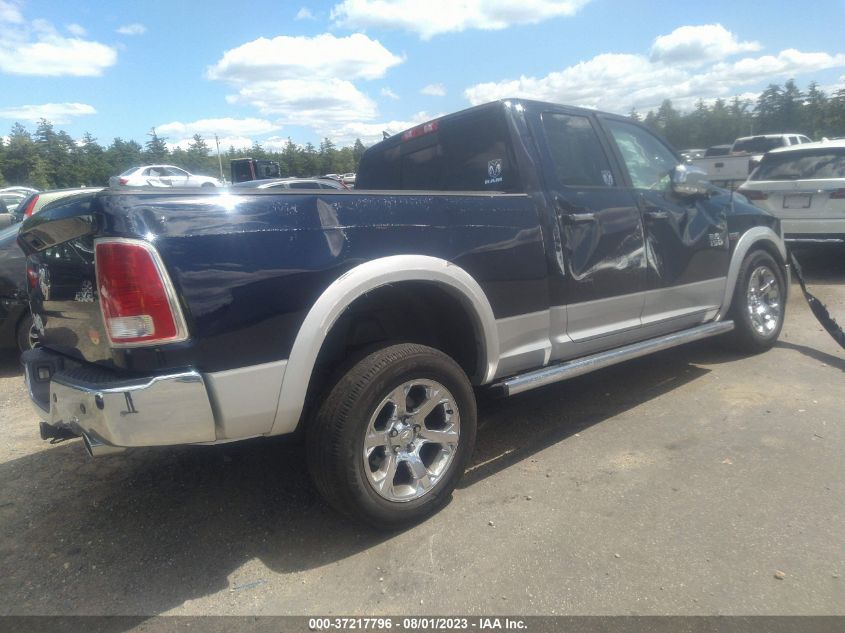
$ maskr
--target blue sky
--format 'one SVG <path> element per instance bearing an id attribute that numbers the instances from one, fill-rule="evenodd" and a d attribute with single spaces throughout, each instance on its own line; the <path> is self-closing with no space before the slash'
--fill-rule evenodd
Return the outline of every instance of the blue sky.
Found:
<path id="1" fill-rule="evenodd" d="M 88 130 L 105 145 L 117 136 L 144 141 L 151 126 L 176 145 L 197 132 L 208 138 L 218 133 L 224 145 L 245 145 L 255 140 L 276 148 L 289 136 L 298 144 L 327 136 L 344 145 L 359 137 L 369 144 L 384 130 L 395 132 L 432 117 L 500 97 L 524 96 L 627 113 L 632 106 L 643 112 L 670 97 L 680 108 L 691 108 L 696 100 L 741 95 L 752 98 L 767 84 L 795 78 L 803 88 L 812 79 L 831 90 L 845 84 L 845 46 L 841 36 L 845 7 L 843 0 L 820 2 L 572 0 L 332 0 L 327 2 L 146 0 L 137 2 L 88 0 L 62 1 L 0 0 L 0 134 L 18 120 L 32 129 L 40 115 L 77 137 Z"/>

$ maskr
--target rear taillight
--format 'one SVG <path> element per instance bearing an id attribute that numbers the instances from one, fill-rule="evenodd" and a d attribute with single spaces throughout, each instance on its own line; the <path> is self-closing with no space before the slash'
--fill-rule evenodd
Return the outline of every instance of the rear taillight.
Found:
<path id="1" fill-rule="evenodd" d="M 757 190 L 745 189 L 740 189 L 737 191 L 750 200 L 768 200 L 768 194 L 762 191 Z"/>
<path id="2" fill-rule="evenodd" d="M 831 191 L 829 197 L 832 199 L 845 199 L 845 189 L 836 189 L 838 190 Z"/>
<path id="3" fill-rule="evenodd" d="M 96 272 L 100 306 L 106 330 L 113 346 L 135 346 L 175 342 L 187 339 L 187 332 L 175 294 L 163 265 L 155 249 L 145 242 L 119 239 L 108 239 L 96 242 L 95 249 Z"/>
<path id="4" fill-rule="evenodd" d="M 31 289 L 35 289 L 39 284 L 39 275 L 37 270 L 34 265 L 28 263 L 26 267 L 28 286 Z"/>
<path id="5" fill-rule="evenodd" d="M 31 199 L 24 210 L 24 217 L 28 217 L 32 216 L 35 206 L 40 196 L 36 194 Z"/>
<path id="6" fill-rule="evenodd" d="M 117 179 L 119 180 L 118 181 L 119 185 L 127 185 L 130 179 L 121 177 Z"/>

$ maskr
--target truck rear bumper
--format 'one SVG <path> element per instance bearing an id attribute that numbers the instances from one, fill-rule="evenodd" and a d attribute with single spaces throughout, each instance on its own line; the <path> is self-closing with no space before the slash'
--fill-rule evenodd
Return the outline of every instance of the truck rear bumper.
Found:
<path id="1" fill-rule="evenodd" d="M 90 453 L 93 447 L 135 447 L 210 442 L 215 441 L 215 420 L 202 375 L 192 370 L 169 374 L 120 378 L 105 370 L 79 364 L 47 350 L 39 349 L 26 352 L 22 356 L 28 390 L 37 412 L 52 427 L 69 430 L 84 437 Z"/>

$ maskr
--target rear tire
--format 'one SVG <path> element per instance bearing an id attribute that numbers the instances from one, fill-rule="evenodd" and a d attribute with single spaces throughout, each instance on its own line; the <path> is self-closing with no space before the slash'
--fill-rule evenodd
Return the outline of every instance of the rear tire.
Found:
<path id="1" fill-rule="evenodd" d="M 16 332 L 17 344 L 19 351 L 23 352 L 40 346 L 38 332 L 34 325 L 31 313 L 27 313 L 24 317 L 21 318 L 18 324 Z"/>
<path id="2" fill-rule="evenodd" d="M 435 513 L 447 503 L 467 464 L 474 447 L 476 428 L 476 407 L 471 385 L 461 367 L 447 355 L 430 347 L 414 344 L 397 344 L 372 352 L 345 371 L 324 393 L 324 398 L 305 432 L 309 469 L 316 487 L 329 504 L 341 513 L 379 529 L 392 530 L 413 524 Z"/>
<path id="3" fill-rule="evenodd" d="M 776 342 L 783 326 L 785 311 L 786 286 L 781 267 L 768 252 L 756 250 L 750 253 L 743 262 L 740 268 L 729 313 L 735 324 L 735 328 L 731 335 L 733 347 L 745 353 L 756 354 L 769 350 Z"/>

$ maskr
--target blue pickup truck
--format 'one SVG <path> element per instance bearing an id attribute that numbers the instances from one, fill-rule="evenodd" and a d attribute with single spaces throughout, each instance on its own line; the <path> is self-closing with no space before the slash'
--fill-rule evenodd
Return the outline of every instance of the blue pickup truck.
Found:
<path id="1" fill-rule="evenodd" d="M 782 328 L 789 273 L 778 219 L 711 185 L 650 130 L 622 116 L 516 99 L 493 102 L 431 121 L 375 144 L 362 157 L 355 191 L 196 190 L 179 192 L 124 189 L 79 196 L 25 221 L 18 240 L 27 255 L 31 310 L 43 347 L 23 354 L 28 389 L 41 417 L 43 438 L 81 436 L 91 455 L 119 452 L 129 447 L 220 443 L 247 438 L 300 433 L 315 485 L 333 508 L 385 530 L 409 524 L 435 512 L 446 502 L 470 459 L 476 434 L 476 389 L 511 395 L 695 340 L 722 334 L 736 349 L 755 354 L 773 346 Z"/>

